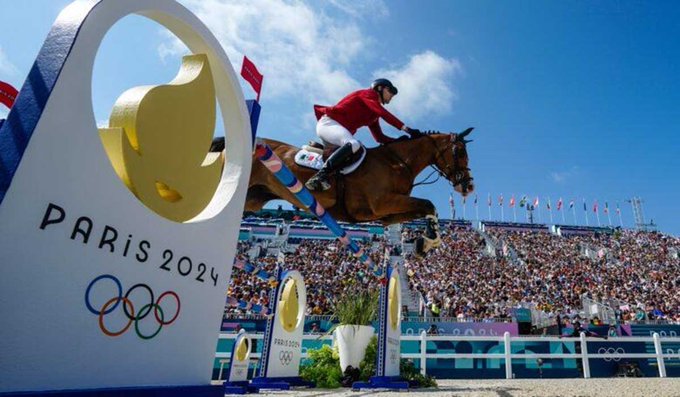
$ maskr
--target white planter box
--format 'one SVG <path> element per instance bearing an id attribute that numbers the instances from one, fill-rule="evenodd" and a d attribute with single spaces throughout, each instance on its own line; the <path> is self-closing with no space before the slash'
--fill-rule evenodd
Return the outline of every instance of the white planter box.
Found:
<path id="1" fill-rule="evenodd" d="M 347 325 L 341 325 L 336 328 L 333 333 L 335 341 L 338 347 L 341 370 L 344 372 L 349 365 L 357 369 L 365 356 L 367 347 L 375 332 L 373 326 Z"/>

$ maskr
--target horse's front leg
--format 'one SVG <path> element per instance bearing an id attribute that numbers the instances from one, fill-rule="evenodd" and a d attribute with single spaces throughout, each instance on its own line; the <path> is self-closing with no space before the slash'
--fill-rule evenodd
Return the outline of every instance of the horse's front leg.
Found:
<path id="1" fill-rule="evenodd" d="M 416 241 L 416 254 L 421 256 L 432 249 L 441 246 L 441 240 L 438 219 L 435 207 L 429 200 L 421 199 L 403 195 L 399 195 L 386 200 L 387 204 L 373 211 L 378 215 L 385 214 L 379 218 L 386 225 L 400 223 L 422 218 L 426 219 L 426 228 L 425 235 Z"/>

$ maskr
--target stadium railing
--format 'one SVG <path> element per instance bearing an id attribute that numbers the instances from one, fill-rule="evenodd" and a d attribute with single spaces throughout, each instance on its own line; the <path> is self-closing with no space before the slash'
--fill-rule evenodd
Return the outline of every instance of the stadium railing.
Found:
<path id="1" fill-rule="evenodd" d="M 616 359 L 631 358 L 656 359 L 659 377 L 666 378 L 665 359 L 680 359 L 680 352 L 674 353 L 663 353 L 662 343 L 680 343 L 680 337 L 660 337 L 658 333 L 654 333 L 652 337 L 613 337 L 606 339 L 597 339 L 597 343 L 620 343 L 633 342 L 654 343 L 654 353 L 605 353 L 588 353 L 586 333 L 581 333 L 579 337 L 550 337 L 538 336 L 534 337 L 518 336 L 512 336 L 506 331 L 503 336 L 465 336 L 443 335 L 429 335 L 424 330 L 418 335 L 401 335 L 401 341 L 420 341 L 419 353 L 401 353 L 401 359 L 407 359 L 418 360 L 421 373 L 426 374 L 427 359 L 503 359 L 505 363 L 505 379 L 513 379 L 512 359 L 582 359 L 583 377 L 587 379 L 591 378 L 589 359 Z M 427 353 L 427 341 L 495 341 L 503 344 L 505 353 Z M 512 341 L 521 342 L 569 342 L 580 343 L 581 353 L 512 353 Z M 215 357 L 219 360 L 221 366 L 217 382 L 221 382 L 223 368 L 229 361 L 232 352 L 217 352 Z M 302 340 L 313 340 L 332 341 L 334 336 L 326 334 L 304 334 Z M 235 339 L 238 334 L 232 333 L 220 333 L 219 339 Z M 253 339 L 262 340 L 264 334 L 250 334 Z M 251 353 L 251 359 L 257 359 L 261 358 L 261 353 Z M 303 360 L 307 358 L 307 353 L 304 348 L 301 356 Z"/>

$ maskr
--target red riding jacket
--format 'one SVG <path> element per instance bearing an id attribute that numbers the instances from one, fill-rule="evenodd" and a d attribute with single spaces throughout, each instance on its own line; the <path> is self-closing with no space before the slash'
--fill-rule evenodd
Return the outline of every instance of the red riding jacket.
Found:
<path id="1" fill-rule="evenodd" d="M 375 140 L 379 143 L 387 143 L 395 140 L 383 134 L 379 122 L 379 118 L 382 118 L 391 125 L 400 130 L 405 124 L 384 108 L 380 102 L 379 94 L 372 89 L 362 89 L 349 94 L 334 106 L 327 106 L 315 105 L 314 109 L 317 120 L 326 115 L 336 121 L 348 130 L 354 135 L 359 127 L 368 126 Z"/>

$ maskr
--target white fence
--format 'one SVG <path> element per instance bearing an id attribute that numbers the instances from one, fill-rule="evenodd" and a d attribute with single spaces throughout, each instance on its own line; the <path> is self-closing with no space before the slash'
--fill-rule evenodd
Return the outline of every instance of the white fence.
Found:
<path id="1" fill-rule="evenodd" d="M 583 378 L 590 378 L 590 370 L 589 359 L 612 359 L 633 358 L 656 359 L 660 378 L 666 377 L 666 372 L 664 359 L 680 359 L 680 350 L 676 353 L 663 353 L 662 343 L 680 343 L 680 337 L 660 337 L 658 333 L 654 333 L 652 337 L 611 337 L 607 339 L 590 339 L 591 341 L 600 343 L 615 342 L 619 343 L 634 342 L 654 343 L 655 353 L 589 353 L 587 347 L 587 338 L 583 332 L 577 337 L 512 336 L 507 332 L 502 336 L 475 336 L 427 335 L 424 330 L 418 335 L 401 335 L 401 341 L 420 341 L 420 353 L 402 353 L 401 358 L 419 360 L 421 373 L 426 374 L 427 359 L 504 359 L 506 379 L 513 379 L 512 364 L 512 359 L 582 359 Z M 427 353 L 426 345 L 428 341 L 495 341 L 503 344 L 505 353 Z M 543 353 L 539 354 L 513 353 L 511 347 L 513 342 L 569 342 L 580 343 L 581 353 Z M 224 366 L 229 360 L 231 353 L 217 352 L 215 357 L 220 360 L 220 371 L 218 379 L 222 379 L 222 374 Z M 331 341 L 334 337 L 327 335 L 303 334 L 303 340 L 326 340 Z M 220 339 L 235 339 L 236 334 L 230 333 L 224 333 L 219 335 Z M 263 340 L 263 334 L 250 334 L 252 339 Z M 261 357 L 261 353 L 252 353 L 250 358 L 257 359 Z M 306 358 L 307 354 L 304 350 L 301 357 Z"/>

